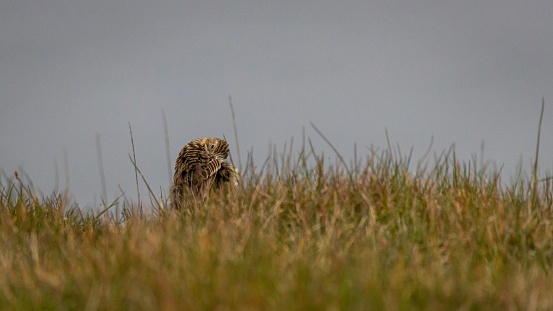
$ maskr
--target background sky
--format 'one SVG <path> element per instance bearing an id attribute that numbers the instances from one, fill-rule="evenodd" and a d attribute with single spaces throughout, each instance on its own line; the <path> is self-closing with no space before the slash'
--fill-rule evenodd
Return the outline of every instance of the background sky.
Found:
<path id="1" fill-rule="evenodd" d="M 196 137 L 226 136 L 236 156 L 228 96 L 232 96 L 243 160 L 252 148 L 259 166 L 273 143 L 280 150 L 294 136 L 296 147 L 301 143 L 302 127 L 318 149 L 334 159 L 326 144 L 309 125 L 312 120 L 347 159 L 352 157 L 355 142 L 360 156 L 368 153 L 367 146 L 386 148 L 385 128 L 392 142 L 406 151 L 413 145 L 415 158 L 423 154 L 434 136 L 434 149 L 439 152 L 455 144 L 458 157 L 467 162 L 485 146 L 484 158 L 503 167 L 504 180 L 513 174 L 519 161 L 529 173 L 534 152 L 542 96 L 546 101 L 540 158 L 542 177 L 553 170 L 553 1 L 514 0 L 422 1 L 158 1 L 130 0 L 61 1 L 1 0 L 0 11 L 0 168 L 7 177 L 22 169 L 28 173 L 36 188 L 46 194 L 68 187 L 82 207 L 97 204 L 102 193 L 95 137 L 100 136 L 108 200 L 113 200 L 123 189 L 128 197 L 136 199 L 134 169 L 128 157 L 132 150 L 128 126 L 132 125 L 137 162 L 152 187 L 166 189 L 169 183 L 161 112 L 165 111 L 169 132 L 171 162 L 185 144 Z M 67 158 L 68 172 L 63 168 Z"/>

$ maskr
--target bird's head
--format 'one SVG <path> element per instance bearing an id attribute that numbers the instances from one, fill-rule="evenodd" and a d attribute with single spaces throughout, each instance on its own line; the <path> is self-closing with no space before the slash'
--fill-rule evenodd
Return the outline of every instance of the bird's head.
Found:
<path id="1" fill-rule="evenodd" d="M 228 143 L 224 140 L 217 138 L 204 138 L 202 141 L 203 146 L 205 150 L 206 151 L 211 154 L 218 156 L 222 160 L 226 159 L 229 153 L 229 148 Z"/>

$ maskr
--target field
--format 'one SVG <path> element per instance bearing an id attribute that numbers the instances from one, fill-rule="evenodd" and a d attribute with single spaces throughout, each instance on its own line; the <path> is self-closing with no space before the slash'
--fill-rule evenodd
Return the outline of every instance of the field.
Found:
<path id="1" fill-rule="evenodd" d="M 164 199 L 155 198 L 152 209 L 121 201 L 113 202 L 125 210 L 121 219 L 115 219 L 111 209 L 101 215 L 84 213 L 62 193 L 39 197 L 22 177 L 0 179 L 0 309 L 152 310 L 553 310 L 553 204 L 551 179 L 540 180 L 520 174 L 504 182 L 499 172 L 487 167 L 477 168 L 476 161 L 460 162 L 452 150 L 412 163 L 410 158 L 388 150 L 368 152 L 367 156 L 348 165 L 337 160 L 331 163 L 313 150 L 304 150 L 273 155 L 262 167 L 246 164 L 240 186 L 211 194 L 207 202 L 178 212 L 164 210 Z"/>

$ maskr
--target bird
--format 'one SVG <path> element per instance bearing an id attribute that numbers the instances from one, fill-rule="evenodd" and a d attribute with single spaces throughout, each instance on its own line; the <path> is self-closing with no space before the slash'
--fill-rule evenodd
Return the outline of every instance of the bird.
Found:
<path id="1" fill-rule="evenodd" d="M 218 138 L 197 138 L 184 146 L 180 152 L 175 162 L 175 170 L 173 178 L 173 182 L 170 192 L 170 200 L 172 208 L 178 210 L 188 201 L 195 202 L 201 202 L 205 200 L 211 188 L 221 188 L 226 185 L 236 186 L 238 177 L 237 171 L 233 165 L 225 161 L 229 154 L 229 145 L 225 140 Z"/>

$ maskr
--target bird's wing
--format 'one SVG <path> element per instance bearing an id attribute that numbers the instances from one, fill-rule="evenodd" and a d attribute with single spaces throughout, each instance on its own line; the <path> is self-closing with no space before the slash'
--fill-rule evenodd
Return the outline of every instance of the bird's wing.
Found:
<path id="1" fill-rule="evenodd" d="M 187 183 L 192 189 L 195 195 L 205 196 L 209 190 L 212 184 L 217 172 L 221 167 L 222 161 L 216 156 L 201 152 L 197 157 L 189 158 L 186 172 Z"/>
<path id="2" fill-rule="evenodd" d="M 194 182 L 202 182 L 211 178 L 214 177 L 217 172 L 221 167 L 222 161 L 215 156 L 207 156 L 209 157 L 199 159 L 201 161 L 191 161 L 189 168 L 189 172 L 194 175 Z"/>

